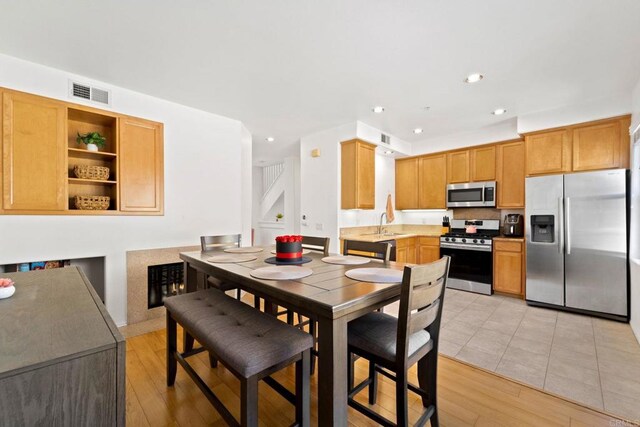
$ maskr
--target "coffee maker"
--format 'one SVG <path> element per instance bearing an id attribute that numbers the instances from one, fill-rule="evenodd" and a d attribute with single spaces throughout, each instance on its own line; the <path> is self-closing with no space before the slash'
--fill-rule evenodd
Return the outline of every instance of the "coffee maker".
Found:
<path id="1" fill-rule="evenodd" d="M 503 235 L 510 237 L 522 237 L 524 234 L 524 222 L 523 215 L 519 214 L 506 214 L 503 225 Z"/>

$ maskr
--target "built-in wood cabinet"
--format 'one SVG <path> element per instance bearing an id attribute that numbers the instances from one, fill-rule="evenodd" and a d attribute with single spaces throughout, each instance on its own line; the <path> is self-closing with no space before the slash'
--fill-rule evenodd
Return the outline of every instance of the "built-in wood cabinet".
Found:
<path id="1" fill-rule="evenodd" d="M 627 116 L 617 120 L 607 121 L 587 126 L 581 126 L 572 129 L 572 157 L 572 171 L 584 171 L 628 167 L 629 163 L 629 134 L 630 118 Z"/>
<path id="2" fill-rule="evenodd" d="M 527 175 L 537 175 L 570 172 L 571 168 L 571 140 L 569 131 L 565 129 L 539 133 L 525 136 L 526 158 L 526 171 Z"/>
<path id="3" fill-rule="evenodd" d="M 456 151 L 447 154 L 447 183 L 465 183 L 470 181 L 469 164 L 469 150 L 464 150 L 462 151 Z"/>
<path id="4" fill-rule="evenodd" d="M 120 165 L 120 210 L 127 211 L 161 212 L 163 207 L 163 128 L 162 124 L 134 118 L 126 117 L 121 120 L 119 129 L 120 135 L 119 141 Z"/>
<path id="5" fill-rule="evenodd" d="M 525 143 L 521 139 L 516 141 L 498 144 L 496 147 L 497 157 L 496 175 L 497 187 L 497 208 L 502 209 L 525 208 Z"/>
<path id="6" fill-rule="evenodd" d="M 564 127 L 525 135 L 526 153 L 526 172 L 527 176 L 619 168 L 629 168 L 629 147 L 630 141 L 628 129 L 630 125 L 630 115 L 618 117 Z"/>
<path id="7" fill-rule="evenodd" d="M 524 241 L 521 239 L 516 240 L 504 239 L 494 239 L 493 266 L 494 275 L 493 280 L 493 287 L 494 291 L 520 296 L 524 296 L 525 284 L 525 264 Z"/>
<path id="8" fill-rule="evenodd" d="M 341 209 L 375 209 L 375 145 L 359 140 L 355 139 L 348 141 L 341 142 Z"/>
<path id="9" fill-rule="evenodd" d="M 433 236 L 421 236 L 417 238 L 417 259 L 418 263 L 423 264 L 432 262 L 437 261 L 440 257 L 440 241 L 439 237 Z"/>
<path id="10" fill-rule="evenodd" d="M 93 215 L 116 214 L 163 214 L 163 124 L 126 116 L 116 113 L 1 88 L 2 128 L 1 138 L 2 160 L 0 170 L 2 177 L 2 204 L 0 214 L 76 214 Z M 75 196 L 109 196 L 110 204 L 107 210 L 78 210 L 75 206 Z M 76 142 L 77 135 L 89 132 L 99 132 L 106 140 L 106 144 L 97 151 L 90 151 Z M 74 173 L 75 166 L 105 166 L 110 169 L 107 179 L 78 178 Z"/>
<path id="11" fill-rule="evenodd" d="M 48 210 L 59 211 L 66 209 L 66 109 L 63 103 L 17 92 L 2 91 L 2 159 L 3 181 L 3 209 L 7 211 L 32 210 L 40 212 Z"/>
<path id="12" fill-rule="evenodd" d="M 442 209 L 446 208 L 447 161 L 447 155 L 444 154 L 419 157 L 418 184 L 418 209 Z M 410 185 L 410 183 L 406 183 L 403 185 Z"/>
<path id="13" fill-rule="evenodd" d="M 492 181 L 496 180 L 496 146 L 493 145 L 480 147 L 469 150 L 470 154 L 470 180 L 473 182 Z"/>
<path id="14" fill-rule="evenodd" d="M 416 209 L 418 206 L 418 194 L 419 162 L 418 158 L 411 158 L 407 159 L 397 159 L 395 165 L 395 197 L 396 209 L 400 210 L 407 209 Z"/>
<path id="15" fill-rule="evenodd" d="M 415 264 L 416 262 L 416 237 L 409 237 L 409 238 L 396 239 L 396 262 Z"/>

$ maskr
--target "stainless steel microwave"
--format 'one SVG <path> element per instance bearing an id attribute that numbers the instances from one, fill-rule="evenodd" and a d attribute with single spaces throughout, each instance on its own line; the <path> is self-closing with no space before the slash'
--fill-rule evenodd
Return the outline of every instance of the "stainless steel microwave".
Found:
<path id="1" fill-rule="evenodd" d="M 496 181 L 487 181 L 485 182 L 478 182 L 458 184 L 449 184 L 447 187 L 447 208 L 460 207 L 496 207 Z"/>

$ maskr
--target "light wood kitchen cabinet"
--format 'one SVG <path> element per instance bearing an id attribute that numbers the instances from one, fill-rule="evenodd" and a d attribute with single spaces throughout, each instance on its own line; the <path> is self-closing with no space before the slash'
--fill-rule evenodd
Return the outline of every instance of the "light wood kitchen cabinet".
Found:
<path id="1" fill-rule="evenodd" d="M 63 103 L 23 93 L 10 91 L 2 91 L 2 158 L 3 180 L 3 210 L 63 211 L 67 206 L 66 181 L 67 177 L 66 164 L 67 135 L 66 126 L 66 109 Z"/>
<path id="2" fill-rule="evenodd" d="M 431 236 L 418 237 L 417 248 L 417 260 L 419 264 L 423 264 L 432 262 L 437 261 L 440 257 L 440 241 L 439 237 Z"/>
<path id="3" fill-rule="evenodd" d="M 81 105 L 73 104 L 0 87 L 2 127 L 0 146 L 2 153 L 0 164 L 2 202 L 0 209 L 1 214 L 74 215 L 113 215 L 122 214 L 161 215 L 163 211 L 163 124 Z M 109 196 L 109 208 L 100 210 L 82 210 L 75 207 L 75 196 Z M 76 141 L 77 135 L 96 131 L 105 137 L 105 145 L 97 151 L 90 151 Z M 110 169 L 107 177 L 75 175 L 75 166 L 98 166 Z"/>
<path id="4" fill-rule="evenodd" d="M 465 183 L 470 181 L 469 164 L 469 150 L 451 152 L 447 154 L 447 183 Z"/>
<path id="5" fill-rule="evenodd" d="M 472 182 L 491 181 L 496 180 L 496 147 L 493 145 L 489 146 L 484 146 L 470 150 L 470 179 Z"/>
<path id="6" fill-rule="evenodd" d="M 572 171 L 584 171 L 617 168 L 629 168 L 629 135 L 630 117 L 626 117 L 585 126 L 576 127 L 572 129 L 572 140 L 573 153 Z"/>
<path id="7" fill-rule="evenodd" d="M 159 123 L 124 116 L 120 120 L 119 127 L 120 134 L 119 143 L 120 171 L 120 210 L 124 211 L 147 212 L 163 212 L 163 126 Z"/>
<path id="8" fill-rule="evenodd" d="M 355 139 L 341 143 L 341 209 L 375 209 L 375 145 Z"/>
<path id="9" fill-rule="evenodd" d="M 396 261 L 398 262 L 414 264 L 416 263 L 416 237 L 409 237 L 409 238 L 396 239 Z"/>
<path id="10" fill-rule="evenodd" d="M 395 199 L 396 209 L 400 210 L 405 209 L 417 209 L 419 204 L 418 201 L 418 158 L 410 158 L 408 159 L 398 159 L 395 163 Z"/>
<path id="11" fill-rule="evenodd" d="M 496 169 L 497 191 L 497 208 L 501 209 L 524 208 L 525 204 L 525 143 L 521 140 L 497 145 L 497 165 Z"/>
<path id="12" fill-rule="evenodd" d="M 494 291 L 506 293 L 520 296 L 524 296 L 525 270 L 524 240 L 494 239 L 493 266 L 494 273 L 493 284 Z"/>
<path id="13" fill-rule="evenodd" d="M 525 136 L 526 158 L 526 173 L 528 176 L 535 175 L 554 174 L 568 172 L 571 170 L 571 136 L 569 131 L 564 129 L 550 131 L 532 134 Z"/>
<path id="14" fill-rule="evenodd" d="M 447 154 L 440 154 L 421 157 L 419 159 L 419 167 L 418 174 L 419 178 L 418 185 L 418 209 L 446 209 L 446 203 L 447 167 Z"/>

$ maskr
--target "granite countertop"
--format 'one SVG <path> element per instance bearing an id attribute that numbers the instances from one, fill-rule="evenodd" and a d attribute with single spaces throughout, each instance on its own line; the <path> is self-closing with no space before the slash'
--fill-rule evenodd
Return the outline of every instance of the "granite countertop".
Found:
<path id="1" fill-rule="evenodd" d="M 391 240 L 396 240 L 415 237 L 441 237 L 441 226 L 427 225 L 389 225 L 383 227 L 387 231 L 383 233 L 377 233 L 377 226 L 373 226 L 355 227 L 347 229 L 342 229 L 340 238 L 344 239 L 368 242 L 377 242 Z"/>
<path id="2" fill-rule="evenodd" d="M 499 236 L 494 238 L 494 240 L 516 241 L 522 242 L 526 241 L 524 237 L 513 237 L 501 235 Z"/>

